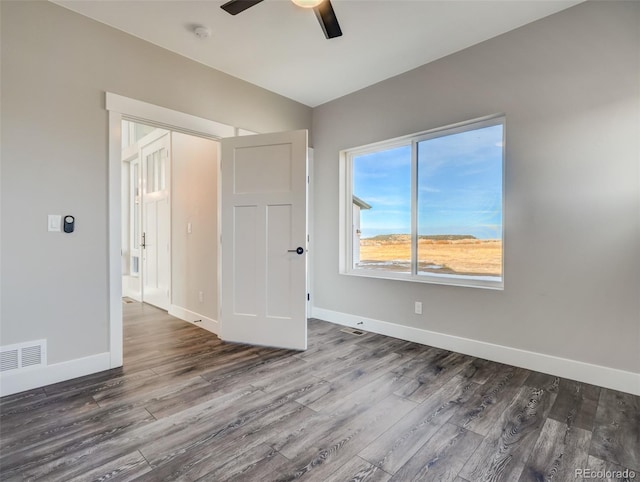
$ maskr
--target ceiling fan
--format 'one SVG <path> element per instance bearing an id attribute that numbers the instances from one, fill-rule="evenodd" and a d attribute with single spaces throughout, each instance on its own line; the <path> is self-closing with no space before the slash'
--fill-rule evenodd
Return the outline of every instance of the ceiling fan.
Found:
<path id="1" fill-rule="evenodd" d="M 299 6 L 307 8 L 313 8 L 325 36 L 328 39 L 342 36 L 342 32 L 332 6 L 330 0 L 292 0 L 293 3 Z M 236 15 L 264 0 L 231 0 L 220 7 L 231 15 Z"/>

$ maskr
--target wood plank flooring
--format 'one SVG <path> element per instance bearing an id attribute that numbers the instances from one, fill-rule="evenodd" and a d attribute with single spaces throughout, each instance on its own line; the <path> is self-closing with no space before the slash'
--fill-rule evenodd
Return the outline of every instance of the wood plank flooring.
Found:
<path id="1" fill-rule="evenodd" d="M 634 471 L 640 481 L 640 397 L 378 335 L 355 336 L 341 331 L 339 326 L 317 320 L 309 321 L 309 349 L 299 352 L 224 343 L 211 334 L 148 305 L 124 304 L 125 363 L 123 367 L 0 399 L 0 479 L 4 481 L 34 480 L 55 481 L 131 480 L 148 481 L 418 481 L 575 481 L 577 469 Z M 609 478 L 583 480 L 632 480 L 613 476 Z"/>

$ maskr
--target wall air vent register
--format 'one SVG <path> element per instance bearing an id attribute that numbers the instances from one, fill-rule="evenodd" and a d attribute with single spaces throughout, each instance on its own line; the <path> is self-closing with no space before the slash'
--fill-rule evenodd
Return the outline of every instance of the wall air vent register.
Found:
<path id="1" fill-rule="evenodd" d="M 0 347 L 0 373 L 15 373 L 19 371 L 35 367 L 42 367 L 46 365 L 46 340 L 37 340 L 34 341 Z"/>

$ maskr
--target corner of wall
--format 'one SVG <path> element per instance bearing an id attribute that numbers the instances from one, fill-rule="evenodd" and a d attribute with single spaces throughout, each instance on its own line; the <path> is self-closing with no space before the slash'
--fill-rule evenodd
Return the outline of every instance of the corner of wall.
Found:
<path id="1" fill-rule="evenodd" d="M 193 324 L 210 332 L 218 335 L 219 331 L 219 322 L 215 320 L 173 304 L 172 304 L 168 312 L 170 315 Z"/>

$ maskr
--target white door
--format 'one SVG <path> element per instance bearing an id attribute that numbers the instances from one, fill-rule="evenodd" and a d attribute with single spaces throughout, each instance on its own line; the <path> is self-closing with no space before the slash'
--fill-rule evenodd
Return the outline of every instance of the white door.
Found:
<path id="1" fill-rule="evenodd" d="M 142 267 L 143 301 L 168 311 L 170 305 L 170 195 L 169 191 L 170 161 L 169 155 L 170 149 L 170 138 L 168 133 L 158 139 L 146 145 L 141 149 L 142 171 Z"/>
<path id="2" fill-rule="evenodd" d="M 306 350 L 307 250 L 307 130 L 291 132 L 237 137 L 222 140 L 221 204 L 222 214 L 222 264 L 220 337 L 227 341 L 294 349 Z"/>

